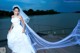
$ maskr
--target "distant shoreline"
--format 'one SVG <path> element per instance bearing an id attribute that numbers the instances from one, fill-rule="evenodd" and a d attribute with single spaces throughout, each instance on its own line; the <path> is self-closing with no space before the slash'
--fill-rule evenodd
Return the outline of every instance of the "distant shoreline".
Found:
<path id="1" fill-rule="evenodd" d="M 47 11 L 39 10 L 34 11 L 31 9 L 27 11 L 25 10 L 24 9 L 25 14 L 29 16 L 33 16 L 46 15 L 53 15 L 60 14 L 64 14 L 67 13 L 65 14 L 70 13 L 74 13 L 79 14 L 80 12 L 80 11 L 72 12 L 57 12 L 53 10 L 45 10 Z M 11 10 L 10 12 L 8 11 L 0 10 L 0 19 L 8 18 L 12 16 L 10 15 L 13 15 L 13 12 Z"/>
<path id="2" fill-rule="evenodd" d="M 53 10 L 45 10 L 47 11 L 42 10 L 38 10 L 34 11 L 33 9 L 29 9 L 28 11 L 26 10 L 22 10 L 26 13 L 25 14 L 32 16 L 37 15 L 43 15 L 54 14 L 58 14 L 61 13 Z M 0 10 L 0 17 L 8 17 L 14 14 L 13 13 L 11 10 L 10 12 L 8 11 Z"/>

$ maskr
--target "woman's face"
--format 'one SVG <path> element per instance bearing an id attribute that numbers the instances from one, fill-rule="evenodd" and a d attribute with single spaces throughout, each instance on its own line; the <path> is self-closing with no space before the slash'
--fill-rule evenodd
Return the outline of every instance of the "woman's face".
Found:
<path id="1" fill-rule="evenodd" d="M 16 8 L 17 9 L 13 9 L 15 10 L 13 11 L 15 15 L 18 15 L 19 14 L 19 10 Z"/>

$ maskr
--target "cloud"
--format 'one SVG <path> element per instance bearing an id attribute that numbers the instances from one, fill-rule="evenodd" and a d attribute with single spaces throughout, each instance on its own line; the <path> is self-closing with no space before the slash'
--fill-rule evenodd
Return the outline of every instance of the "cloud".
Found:
<path id="1" fill-rule="evenodd" d="M 38 4 L 43 4 L 47 2 L 43 0 L 8 0 L 6 1 L 17 2 L 27 3 Z"/>
<path id="2" fill-rule="evenodd" d="M 80 4 L 79 2 L 77 3 L 76 1 L 75 3 L 73 2 L 68 3 L 70 2 L 64 2 L 64 0 L 1 0 L 0 3 L 0 11 L 1 9 L 4 10 L 8 10 L 8 11 L 12 10 L 12 6 L 16 4 L 20 6 L 21 8 L 26 10 L 30 9 L 39 10 L 46 10 L 53 9 L 57 11 L 59 11 L 63 12 L 61 11 L 66 12 L 64 11 L 68 12 L 71 11 L 69 12 L 73 11 L 80 10 L 80 6 L 79 8 Z M 3 4 L 4 2 L 5 4 L 6 5 Z"/>
<path id="3" fill-rule="evenodd" d="M 24 2 L 29 3 L 30 3 L 30 0 L 6 0 L 8 1 L 17 2 L 21 2 L 26 3 Z"/>
<path id="4" fill-rule="evenodd" d="M 47 2 L 43 0 L 40 2 L 44 4 Z"/>

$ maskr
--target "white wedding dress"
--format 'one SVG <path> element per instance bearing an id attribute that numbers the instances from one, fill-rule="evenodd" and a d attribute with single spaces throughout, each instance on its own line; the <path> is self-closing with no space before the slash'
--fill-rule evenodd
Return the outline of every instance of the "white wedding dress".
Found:
<path id="1" fill-rule="evenodd" d="M 13 17 L 15 18 L 11 18 L 11 22 L 12 22 L 14 27 L 13 28 L 7 35 L 8 45 L 8 47 L 13 51 L 11 52 L 18 53 L 35 53 L 35 52 L 32 45 L 31 46 L 31 41 L 29 36 L 24 33 L 22 33 L 22 29 L 23 29 L 21 25 L 20 24 L 20 19 L 17 17 Z"/>

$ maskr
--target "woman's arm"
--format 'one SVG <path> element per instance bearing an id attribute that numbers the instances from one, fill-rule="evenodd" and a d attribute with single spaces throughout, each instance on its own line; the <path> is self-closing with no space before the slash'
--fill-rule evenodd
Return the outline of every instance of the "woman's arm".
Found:
<path id="1" fill-rule="evenodd" d="M 13 24 L 11 24 L 10 30 L 12 30 L 13 26 Z"/>
<path id="2" fill-rule="evenodd" d="M 22 31 L 24 34 L 25 30 L 25 24 L 23 19 L 21 15 L 20 17 L 19 17 L 23 25 L 23 31 Z"/>
<path id="3" fill-rule="evenodd" d="M 9 32 L 12 30 L 13 26 L 13 24 L 11 24 L 11 26 L 9 30 Z"/>
<path id="4" fill-rule="evenodd" d="M 13 26 L 13 24 L 11 24 L 11 26 L 8 32 L 10 32 L 12 30 Z M 10 17 L 13 18 L 13 15 Z"/>

